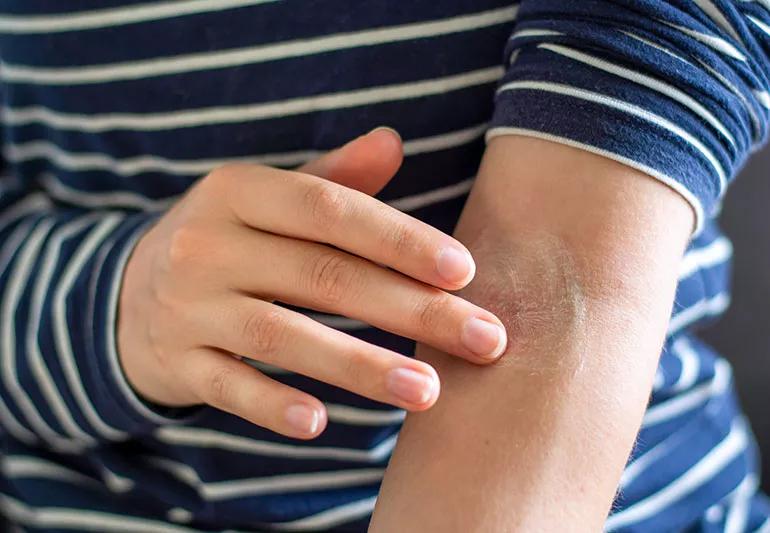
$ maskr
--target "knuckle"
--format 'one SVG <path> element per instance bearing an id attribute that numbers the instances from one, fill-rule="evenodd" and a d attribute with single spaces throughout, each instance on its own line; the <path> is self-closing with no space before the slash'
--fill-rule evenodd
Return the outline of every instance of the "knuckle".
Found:
<path id="1" fill-rule="evenodd" d="M 416 312 L 416 322 L 422 330 L 432 331 L 436 331 L 448 323 L 447 318 L 449 317 L 451 305 L 448 295 L 436 289 L 429 295 L 423 298 L 418 304 Z"/>
<path id="2" fill-rule="evenodd" d="M 225 189 L 231 186 L 238 176 L 240 176 L 244 170 L 245 166 L 243 163 L 226 163 L 211 171 L 206 177 L 204 181 L 208 186 L 216 188 L 221 188 Z"/>
<path id="3" fill-rule="evenodd" d="M 209 376 L 207 386 L 209 402 L 211 405 L 223 407 L 232 405 L 233 397 L 233 382 L 234 372 L 230 367 L 223 366 L 213 371 Z"/>
<path id="4" fill-rule="evenodd" d="M 306 275 L 309 292 L 313 298 L 325 305 L 334 305 L 345 299 L 354 297 L 360 284 L 363 273 L 362 267 L 340 254 L 332 252 L 319 254 L 311 261 Z"/>
<path id="5" fill-rule="evenodd" d="M 385 249 L 391 250 L 396 256 L 412 254 L 420 249 L 420 244 L 419 233 L 416 228 L 408 224 L 401 222 L 397 222 L 390 225 L 388 230 L 385 234 L 383 245 Z"/>
<path id="6" fill-rule="evenodd" d="M 256 354 L 263 355 L 271 355 L 276 353 L 284 343 L 288 328 L 288 324 L 287 317 L 282 313 L 278 309 L 254 313 L 249 316 L 244 323 L 243 328 L 243 335 Z"/>
<path id="7" fill-rule="evenodd" d="M 211 249 L 204 233 L 194 226 L 186 224 L 174 230 L 170 237 L 168 247 L 168 259 L 169 265 L 173 268 L 185 267 L 199 259 L 202 254 Z"/>
<path id="8" fill-rule="evenodd" d="M 346 199 L 343 189 L 330 183 L 324 182 L 317 182 L 310 186 L 305 194 L 305 206 L 310 216 L 312 222 L 318 230 L 325 233 L 330 231 L 337 227 L 345 215 L 348 203 Z"/>
<path id="9" fill-rule="evenodd" d="M 375 383 L 377 380 L 372 380 L 367 371 L 368 364 L 370 360 L 366 353 L 359 349 L 352 349 L 347 353 L 342 366 L 342 374 L 346 383 L 352 384 L 348 386 L 360 386 L 363 384 Z"/>

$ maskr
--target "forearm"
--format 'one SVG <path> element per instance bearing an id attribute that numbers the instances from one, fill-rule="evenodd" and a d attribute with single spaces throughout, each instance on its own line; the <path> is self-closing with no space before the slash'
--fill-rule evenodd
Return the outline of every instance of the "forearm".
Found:
<path id="1" fill-rule="evenodd" d="M 688 205 L 667 187 L 622 165 L 577 150 L 532 139 L 502 137 L 491 144 L 456 235 L 469 246 L 478 264 L 477 278 L 464 293 L 466 297 L 489 308 L 506 321 L 510 339 L 507 353 L 496 366 L 481 368 L 455 362 L 423 346 L 417 354 L 437 367 L 442 380 L 442 395 L 434 409 L 408 418 L 384 483 L 372 525 L 372 531 L 591 531 L 600 530 L 643 415 L 674 294 L 677 264 L 693 221 Z"/>

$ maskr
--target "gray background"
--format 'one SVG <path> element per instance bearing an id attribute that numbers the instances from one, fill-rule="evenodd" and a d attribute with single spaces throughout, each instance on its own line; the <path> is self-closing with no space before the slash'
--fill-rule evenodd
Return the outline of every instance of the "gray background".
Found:
<path id="1" fill-rule="evenodd" d="M 731 307 L 723 318 L 700 335 L 721 352 L 733 365 L 739 394 L 763 453 L 763 489 L 770 494 L 770 415 L 768 411 L 770 392 L 770 235 L 768 228 L 770 220 L 770 148 L 755 156 L 729 190 L 721 217 L 721 225 L 733 241 L 735 252 L 733 276 L 733 298 Z"/>

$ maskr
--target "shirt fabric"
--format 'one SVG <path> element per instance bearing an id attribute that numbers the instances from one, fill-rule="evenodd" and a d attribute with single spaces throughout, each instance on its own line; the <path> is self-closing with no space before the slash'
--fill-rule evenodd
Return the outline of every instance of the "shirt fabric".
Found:
<path id="1" fill-rule="evenodd" d="M 734 395 L 729 364 L 694 335 L 693 329 L 723 312 L 728 303 L 730 244 L 713 222 L 726 187 L 749 156 L 767 137 L 770 108 L 770 3 L 766 0 L 415 0 L 178 0 L 0 0 L 0 117 L 3 162 L 0 189 L 0 508 L 20 529 L 32 531 L 364 531 L 405 413 L 303 377 L 266 367 L 264 372 L 320 397 L 328 406 L 329 428 L 313 442 L 292 441 L 210 408 L 190 412 L 159 409 L 139 400 L 121 373 L 115 346 L 116 309 L 122 272 L 134 244 L 150 224 L 198 178 L 225 161 L 240 160 L 293 168 L 381 124 L 396 128 L 404 138 L 406 159 L 397 175 L 378 198 L 446 232 L 453 231 L 488 138 L 509 133 L 537 137 L 582 148 L 628 164 L 679 191 L 697 214 L 697 228 L 682 264 L 676 300 L 649 408 L 606 526 L 607 531 L 770 531 L 770 507 L 758 492 L 756 446 Z M 315 319 L 385 347 L 411 355 L 413 343 L 346 318 L 310 313 Z"/>

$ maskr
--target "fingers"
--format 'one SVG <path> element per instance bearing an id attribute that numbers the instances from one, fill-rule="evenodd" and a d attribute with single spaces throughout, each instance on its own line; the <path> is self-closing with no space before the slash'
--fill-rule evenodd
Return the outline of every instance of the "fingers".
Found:
<path id="1" fill-rule="evenodd" d="M 402 142 L 397 132 L 388 128 L 380 127 L 304 165 L 297 170 L 302 173 L 314 175 L 362 192 L 372 196 L 380 191 L 396 173 L 403 160 Z"/>
<path id="2" fill-rule="evenodd" d="M 290 237 L 330 244 L 336 247 L 399 271 L 411 277 L 441 288 L 452 290 L 462 288 L 474 277 L 475 267 L 471 255 L 463 245 L 448 235 L 365 194 L 313 176 L 260 167 L 241 166 L 232 172 L 228 202 L 237 219 L 247 226 Z"/>
<path id="3" fill-rule="evenodd" d="M 179 370 L 180 379 L 185 380 L 202 402 L 245 419 L 259 426 L 287 436 L 302 439 L 310 439 L 319 435 L 325 428 L 327 420 L 325 408 L 319 400 L 307 394 L 271 379 L 230 355 L 213 350 L 203 348 L 189 352 Z"/>
<path id="4" fill-rule="evenodd" d="M 224 276 L 238 289 L 268 299 L 341 315 L 360 320 L 379 328 L 432 346 L 444 352 L 462 357 L 476 363 L 489 363 L 501 355 L 508 341 L 502 323 L 492 314 L 460 298 L 360 258 L 324 245 L 236 228 L 230 245 L 224 247 L 221 267 Z"/>
<path id="5" fill-rule="evenodd" d="M 199 316 L 200 328 L 208 337 L 207 342 L 222 349 L 316 379 L 377 401 L 414 411 L 428 409 L 436 400 L 439 393 L 439 380 L 434 370 L 427 364 L 368 343 L 325 326 L 299 313 L 263 301 L 234 294 L 214 304 L 214 312 L 201 306 Z"/>

